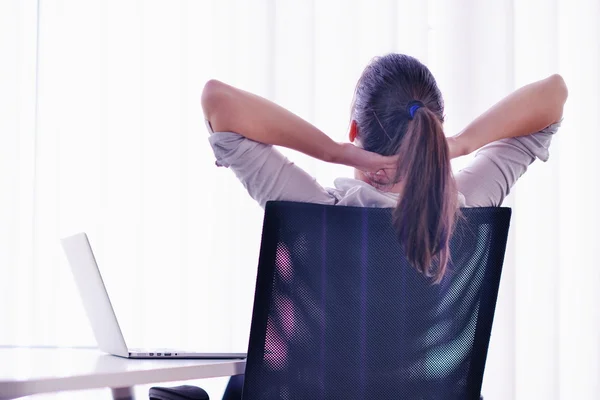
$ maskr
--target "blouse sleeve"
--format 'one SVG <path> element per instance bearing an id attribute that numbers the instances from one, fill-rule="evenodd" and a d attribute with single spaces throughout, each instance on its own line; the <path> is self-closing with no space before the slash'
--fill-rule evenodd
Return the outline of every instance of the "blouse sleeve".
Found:
<path id="1" fill-rule="evenodd" d="M 299 167 L 290 161 L 274 147 L 248 139 L 241 135 L 231 132 L 213 132 L 208 123 L 207 124 L 210 134 L 209 140 L 216 158 L 217 164 L 231 169 L 247 190 L 251 197 L 258 202 L 263 209 L 268 200 L 281 200 L 316 203 L 321 204 L 335 204 L 335 197 L 329 193 L 311 176 Z"/>
<path id="2" fill-rule="evenodd" d="M 455 176 L 459 190 L 465 197 L 466 207 L 500 206 L 516 182 L 526 171 L 529 165 L 537 159 L 547 161 L 549 157 L 549 147 L 553 136 L 560 126 L 560 121 L 536 133 L 520 137 L 504 139 L 491 143 L 481 148 L 467 167 L 459 171 Z"/>

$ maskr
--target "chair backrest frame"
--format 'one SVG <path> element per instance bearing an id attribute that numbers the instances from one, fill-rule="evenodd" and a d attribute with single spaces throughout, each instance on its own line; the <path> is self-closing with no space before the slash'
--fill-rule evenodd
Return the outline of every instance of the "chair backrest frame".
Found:
<path id="1" fill-rule="evenodd" d="M 246 371 L 246 382 L 258 377 L 265 355 L 265 343 L 269 320 L 270 306 L 273 294 L 275 267 L 279 241 L 278 233 L 286 222 L 286 213 L 306 213 L 308 219 L 312 214 L 317 222 L 320 219 L 327 220 L 327 216 L 337 214 L 365 218 L 372 214 L 379 219 L 387 218 L 386 223 L 391 226 L 391 210 L 353 207 L 328 206 L 304 203 L 282 202 L 267 202 L 265 213 L 257 276 Z M 479 225 L 489 223 L 493 228 L 489 233 L 492 245 L 485 257 L 486 268 L 480 286 L 479 293 L 486 293 L 478 300 L 478 310 L 483 310 L 487 312 L 478 312 L 472 347 L 473 351 L 470 357 L 470 365 L 465 390 L 468 399 L 479 399 L 497 297 L 510 221 L 511 212 L 508 207 L 461 209 L 463 223 L 459 223 L 453 238 L 462 234 L 460 230 L 465 228 L 469 229 L 469 221 L 475 219 Z M 245 384 L 244 399 L 254 398 L 256 392 Z M 302 394 L 296 393 L 286 397 L 291 399 L 304 398 Z M 321 228 L 325 238 L 327 227 L 324 223 Z M 272 398 L 281 397 L 280 393 Z M 264 382 L 265 387 L 271 382 Z M 254 381 L 251 385 L 258 384 Z"/>

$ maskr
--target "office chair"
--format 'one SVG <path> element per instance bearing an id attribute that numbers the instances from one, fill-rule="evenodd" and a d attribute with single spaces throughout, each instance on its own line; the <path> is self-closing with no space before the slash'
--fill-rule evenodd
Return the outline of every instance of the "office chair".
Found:
<path id="1" fill-rule="evenodd" d="M 505 208 L 463 208 L 450 244 L 452 260 L 441 283 L 434 284 L 408 264 L 392 226 L 390 209 L 345 207 L 286 202 L 269 202 L 266 207 L 242 399 L 353 399 L 460 400 L 479 399 L 512 210 Z"/>
<path id="2" fill-rule="evenodd" d="M 435 284 L 410 266 L 398 241 L 391 222 L 391 209 L 361 208 L 286 202 L 268 202 L 266 206 L 245 375 L 243 379 L 243 400 L 299 399 L 458 400 L 479 399 L 512 210 L 505 208 L 471 208 L 462 210 L 450 243 L 452 259 L 441 283 Z"/>

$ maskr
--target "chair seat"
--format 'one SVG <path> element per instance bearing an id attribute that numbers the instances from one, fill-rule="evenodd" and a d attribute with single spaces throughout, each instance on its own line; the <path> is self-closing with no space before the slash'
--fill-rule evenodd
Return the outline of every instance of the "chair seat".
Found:
<path id="1" fill-rule="evenodd" d="M 169 387 L 152 387 L 149 391 L 149 396 L 150 400 L 209 400 L 209 395 L 204 389 L 190 385 L 181 385 L 183 386 Z"/>

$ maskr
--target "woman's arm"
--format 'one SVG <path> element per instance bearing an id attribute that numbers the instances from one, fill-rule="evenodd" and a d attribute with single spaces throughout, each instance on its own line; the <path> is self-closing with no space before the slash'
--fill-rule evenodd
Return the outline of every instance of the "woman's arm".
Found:
<path id="1" fill-rule="evenodd" d="M 202 95 L 202 105 L 206 119 L 210 122 L 214 131 L 234 132 L 254 141 L 271 145 L 277 145 L 296 150 L 323 161 L 347 165 L 369 172 L 375 172 L 381 169 L 392 168 L 396 165 L 396 159 L 364 151 L 349 143 L 344 144 L 335 142 L 320 130 L 289 111 L 266 99 L 215 80 L 210 80 L 205 86 Z"/>
<path id="2" fill-rule="evenodd" d="M 556 74 L 546 79 L 524 86 L 511 94 L 495 105 L 471 123 L 461 132 L 457 135 L 448 139 L 452 159 L 453 158 L 469 154 L 487 144 L 501 139 L 528 135 L 537 132 L 562 119 L 563 107 L 568 95 L 566 84 L 560 75 Z"/>

